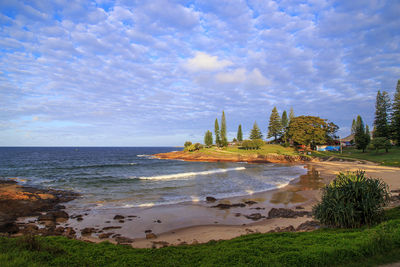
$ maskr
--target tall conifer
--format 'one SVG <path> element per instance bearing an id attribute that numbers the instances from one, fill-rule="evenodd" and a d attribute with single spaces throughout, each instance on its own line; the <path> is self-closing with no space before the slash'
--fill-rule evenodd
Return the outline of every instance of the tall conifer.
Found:
<path id="1" fill-rule="evenodd" d="M 268 131 L 268 138 L 273 137 L 274 137 L 275 142 L 280 135 L 282 134 L 282 126 L 281 119 L 277 110 L 276 107 L 274 107 L 271 113 L 269 122 Z"/>
<path id="2" fill-rule="evenodd" d="M 253 140 L 258 139 L 262 139 L 262 135 L 261 131 L 258 126 L 257 123 L 258 122 L 255 122 L 251 131 L 250 135 L 250 139 Z"/>
<path id="3" fill-rule="evenodd" d="M 295 115 L 292 107 L 291 107 L 289 115 L 289 122 L 296 117 L 295 116 Z"/>
<path id="4" fill-rule="evenodd" d="M 378 91 L 376 99 L 376 106 L 374 125 L 375 130 L 374 133 L 374 137 L 383 137 L 387 139 L 389 139 L 390 135 L 390 131 L 389 126 L 388 117 L 390 110 L 390 100 L 388 96 L 387 92 L 383 91 L 382 93 Z"/>
<path id="5" fill-rule="evenodd" d="M 242 128 L 241 124 L 238 126 L 237 139 L 239 142 L 243 141 L 243 137 Z"/>
<path id="6" fill-rule="evenodd" d="M 392 106 L 391 126 L 393 140 L 396 142 L 397 146 L 400 146 L 400 80 L 398 80 Z"/>
<path id="7" fill-rule="evenodd" d="M 284 128 L 288 127 L 289 119 L 288 120 L 286 109 L 284 112 L 283 110 L 281 121 L 283 129 L 286 129 Z"/>
<path id="8" fill-rule="evenodd" d="M 227 138 L 227 137 L 226 120 L 224 110 L 222 113 L 221 125 L 221 129 L 220 133 L 221 137 L 221 145 L 223 146 L 227 146 L 228 143 Z"/>
<path id="9" fill-rule="evenodd" d="M 362 149 L 364 153 L 365 151 L 365 150 L 368 144 L 368 139 L 366 135 L 366 130 L 365 132 L 364 124 L 361 117 L 358 114 L 356 122 L 355 139 L 356 148 L 358 149 Z"/>
<path id="10" fill-rule="evenodd" d="M 218 120 L 216 117 L 214 128 L 215 138 L 215 142 L 217 146 L 220 146 L 221 144 L 220 132 L 219 127 Z"/>

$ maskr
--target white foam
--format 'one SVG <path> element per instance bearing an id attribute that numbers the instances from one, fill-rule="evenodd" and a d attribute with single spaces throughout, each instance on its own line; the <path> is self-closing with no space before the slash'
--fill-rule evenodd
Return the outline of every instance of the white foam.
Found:
<path id="1" fill-rule="evenodd" d="M 235 171 L 244 170 L 247 168 L 243 167 L 238 167 L 234 168 L 220 169 L 215 169 L 207 171 L 197 172 L 191 172 L 172 174 L 155 176 L 145 177 L 139 177 L 139 179 L 148 180 L 171 180 L 176 179 L 185 178 L 193 176 L 206 175 L 217 173 L 224 173 L 230 171 Z"/>

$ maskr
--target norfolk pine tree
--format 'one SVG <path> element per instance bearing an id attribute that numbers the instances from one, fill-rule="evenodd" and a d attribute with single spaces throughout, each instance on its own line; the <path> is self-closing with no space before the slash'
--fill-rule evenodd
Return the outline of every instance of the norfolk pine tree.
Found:
<path id="1" fill-rule="evenodd" d="M 253 140 L 258 139 L 262 139 L 262 134 L 257 124 L 257 122 L 255 122 L 251 131 L 250 135 L 250 139 Z"/>
<path id="2" fill-rule="evenodd" d="M 207 130 L 206 134 L 205 132 L 204 142 L 206 146 L 211 146 L 213 143 L 213 139 L 212 132 L 208 130 Z"/>
<path id="3" fill-rule="evenodd" d="M 390 110 L 390 100 L 388 96 L 387 92 L 383 91 L 382 94 L 379 90 L 376 99 L 376 103 L 375 108 L 376 106 L 374 125 L 375 130 L 374 133 L 374 137 L 383 137 L 387 139 L 391 138 L 390 137 L 390 131 L 389 126 L 388 117 Z"/>
<path id="4" fill-rule="evenodd" d="M 361 117 L 358 114 L 356 122 L 355 137 L 354 136 L 355 140 L 356 148 L 358 149 L 362 149 L 363 153 L 364 153 L 366 148 L 368 144 L 368 139 L 366 135 L 366 130 L 365 132 L 364 124 Z"/>
<path id="5" fill-rule="evenodd" d="M 276 107 L 274 107 L 271 113 L 269 122 L 268 131 L 268 138 L 273 137 L 276 143 L 278 137 L 279 136 L 282 134 L 282 126 L 281 119 L 277 110 Z"/>
<path id="6" fill-rule="evenodd" d="M 243 136 L 241 123 L 238 127 L 237 137 L 237 141 L 242 142 L 243 140 Z"/>
<path id="7" fill-rule="evenodd" d="M 221 145 L 221 141 L 219 127 L 218 121 L 216 118 L 215 123 L 214 131 L 215 135 L 215 140 L 216 146 L 220 146 Z"/>
<path id="8" fill-rule="evenodd" d="M 398 80 L 392 106 L 391 126 L 392 132 L 392 137 L 395 142 L 396 142 L 397 146 L 400 146 L 400 80 Z"/>
<path id="9" fill-rule="evenodd" d="M 295 116 L 295 115 L 292 107 L 291 107 L 289 115 L 289 122 L 296 117 Z"/>
<path id="10" fill-rule="evenodd" d="M 221 135 L 221 145 L 223 146 L 227 146 L 228 144 L 227 136 L 226 121 L 225 114 L 223 110 L 222 114 L 221 125 L 220 137 Z"/>

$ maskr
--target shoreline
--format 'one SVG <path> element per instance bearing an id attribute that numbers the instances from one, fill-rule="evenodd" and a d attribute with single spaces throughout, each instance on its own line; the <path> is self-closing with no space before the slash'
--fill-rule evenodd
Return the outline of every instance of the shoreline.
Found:
<path id="1" fill-rule="evenodd" d="M 65 204 L 69 217 L 65 222 L 57 222 L 53 226 L 53 232 L 73 238 L 93 242 L 109 241 L 113 243 L 128 244 L 133 247 L 142 248 L 160 247 L 172 245 L 194 244 L 208 242 L 212 240 L 224 240 L 251 233 L 264 233 L 274 231 L 300 231 L 317 229 L 319 225 L 308 216 L 312 206 L 320 199 L 320 188 L 331 181 L 339 171 L 362 169 L 366 169 L 368 176 L 383 178 L 387 182 L 391 189 L 400 189 L 400 182 L 397 178 L 400 174 L 400 168 L 379 166 L 354 162 L 331 162 L 307 162 L 308 173 L 293 180 L 287 185 L 283 187 L 250 195 L 219 199 L 214 202 L 193 202 L 154 207 L 113 209 L 109 213 L 82 209 L 79 214 L 72 212 L 69 207 L 70 203 Z M 47 227 L 48 222 L 36 221 L 28 217 L 18 221 L 19 227 L 30 226 L 32 234 L 37 230 L 33 225 Z M 211 208 L 220 204 L 229 205 L 242 203 L 242 206 L 231 206 L 227 208 Z M 279 211 L 277 217 L 269 218 L 269 212 L 274 208 Z M 304 212 L 303 216 L 297 216 L 296 212 Z M 115 220 L 114 215 L 119 215 L 120 219 Z"/>

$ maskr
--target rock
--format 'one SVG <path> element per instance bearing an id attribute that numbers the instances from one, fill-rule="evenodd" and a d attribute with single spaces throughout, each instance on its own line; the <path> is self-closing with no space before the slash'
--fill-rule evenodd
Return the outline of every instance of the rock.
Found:
<path id="1" fill-rule="evenodd" d="M 55 219 L 54 215 L 51 213 L 48 213 L 41 215 L 38 217 L 38 221 L 54 221 Z"/>
<path id="2" fill-rule="evenodd" d="M 65 229 L 65 228 L 60 226 L 58 227 L 54 230 L 55 235 L 62 235 L 64 233 Z"/>
<path id="3" fill-rule="evenodd" d="M 108 226 L 101 229 L 104 230 L 119 229 L 123 227 L 119 226 Z"/>
<path id="4" fill-rule="evenodd" d="M 396 190 L 391 190 L 392 193 L 400 193 L 400 189 L 394 189 Z"/>
<path id="5" fill-rule="evenodd" d="M 134 215 L 130 215 L 126 217 L 130 218 L 136 218 L 138 216 Z"/>
<path id="6" fill-rule="evenodd" d="M 199 244 L 199 243 L 195 238 L 192 243 L 192 245 L 194 245 Z"/>
<path id="7" fill-rule="evenodd" d="M 290 226 L 282 228 L 278 227 L 277 227 L 273 230 L 268 231 L 272 233 L 275 232 L 294 232 L 295 230 L 295 229 L 291 224 Z"/>
<path id="8" fill-rule="evenodd" d="M 120 215 L 115 215 L 113 219 L 116 220 L 121 220 L 125 218 L 124 216 Z"/>
<path id="9" fill-rule="evenodd" d="M 243 216 L 246 217 L 248 219 L 255 220 L 253 221 L 260 220 L 261 218 L 265 218 L 265 216 L 263 216 L 259 213 L 253 213 L 255 214 L 245 215 Z"/>
<path id="10" fill-rule="evenodd" d="M 54 209 L 57 210 L 65 209 L 66 207 L 63 205 L 58 204 L 58 205 L 55 206 Z"/>
<path id="11" fill-rule="evenodd" d="M 64 233 L 65 236 L 70 238 L 74 238 L 76 233 L 74 229 L 71 227 L 66 227 Z"/>
<path id="12" fill-rule="evenodd" d="M 207 198 L 206 196 L 206 201 L 209 202 L 214 203 L 217 199 L 213 197 L 209 196 Z"/>
<path id="13" fill-rule="evenodd" d="M 246 203 L 244 204 L 251 205 L 256 204 L 259 202 L 253 201 L 247 201 L 243 203 Z"/>
<path id="14" fill-rule="evenodd" d="M 133 242 L 134 241 L 133 239 L 121 236 L 119 236 L 114 239 L 116 240 L 118 244 L 129 244 Z"/>
<path id="15" fill-rule="evenodd" d="M 268 215 L 268 219 L 275 218 L 293 218 L 307 216 L 311 216 L 312 213 L 307 211 L 294 211 L 290 209 L 281 208 L 277 209 L 278 208 L 273 208 L 269 211 Z"/>
<path id="16" fill-rule="evenodd" d="M 247 206 L 243 203 L 236 203 L 234 204 L 219 204 L 215 206 L 212 206 L 212 208 L 227 209 L 229 209 L 235 207 L 243 207 Z"/>
<path id="17" fill-rule="evenodd" d="M 235 217 L 240 217 L 241 215 L 241 213 L 235 213 Z"/>
<path id="18" fill-rule="evenodd" d="M 158 223 L 162 223 L 161 220 L 156 220 L 153 222 Z"/>
<path id="19" fill-rule="evenodd" d="M 101 240 L 102 239 L 109 238 L 110 236 L 114 234 L 115 233 L 103 233 L 98 236 Z"/>
<path id="20" fill-rule="evenodd" d="M 48 213 L 52 214 L 57 220 L 57 218 L 61 218 L 68 219 L 69 217 L 68 213 L 67 213 L 64 211 L 52 211 Z"/>
<path id="21" fill-rule="evenodd" d="M 250 209 L 261 210 L 265 210 L 265 208 L 257 207 L 256 208 L 252 208 Z"/>
<path id="22" fill-rule="evenodd" d="M 121 234 L 115 234 L 110 237 L 115 238 L 121 236 Z"/>
<path id="23" fill-rule="evenodd" d="M 97 231 L 96 230 L 95 228 L 88 227 L 90 228 L 85 228 L 81 230 L 81 234 L 84 235 L 89 235 Z"/>
<path id="24" fill-rule="evenodd" d="M 299 209 L 303 209 L 305 208 L 301 206 L 297 206 L 294 208 L 298 210 Z"/>
<path id="25" fill-rule="evenodd" d="M 154 239 L 158 237 L 153 233 L 147 233 L 146 235 L 146 239 Z"/>
<path id="26" fill-rule="evenodd" d="M 152 241 L 152 244 L 153 242 L 152 248 L 157 248 L 166 247 L 170 244 L 168 242 L 164 241 Z"/>
<path id="27" fill-rule="evenodd" d="M 119 223 L 124 223 L 126 221 L 122 220 L 119 220 Z"/>
<path id="28" fill-rule="evenodd" d="M 307 221 L 299 225 L 296 229 L 296 231 L 310 231 L 315 230 L 320 228 L 320 224 L 316 221 Z"/>
<path id="29" fill-rule="evenodd" d="M 151 233 L 153 231 L 151 230 L 145 230 L 145 233 Z"/>

